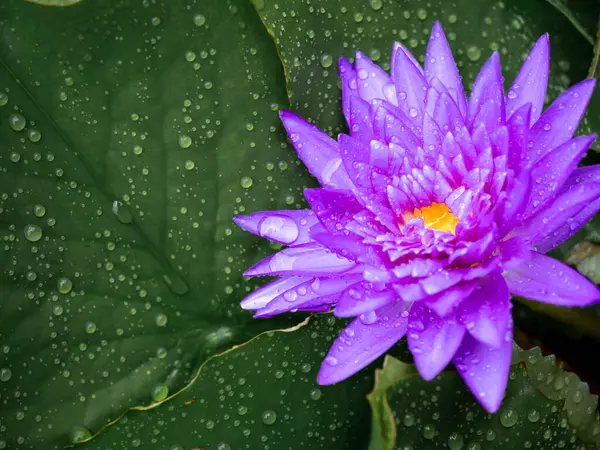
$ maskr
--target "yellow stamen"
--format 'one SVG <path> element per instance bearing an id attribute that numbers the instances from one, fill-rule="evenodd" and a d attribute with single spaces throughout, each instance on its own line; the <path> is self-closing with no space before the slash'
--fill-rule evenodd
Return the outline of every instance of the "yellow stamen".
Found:
<path id="1" fill-rule="evenodd" d="M 455 234 L 456 227 L 459 222 L 459 218 L 452 213 L 446 204 L 440 203 L 432 203 L 431 205 L 418 209 L 416 207 L 412 213 L 408 212 L 403 214 L 404 223 L 413 218 L 422 218 L 424 222 L 424 227 L 454 234 Z"/>

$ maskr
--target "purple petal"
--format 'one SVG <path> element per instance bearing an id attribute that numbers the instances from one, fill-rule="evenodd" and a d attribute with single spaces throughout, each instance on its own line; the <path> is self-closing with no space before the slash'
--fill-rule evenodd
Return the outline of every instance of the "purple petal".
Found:
<path id="1" fill-rule="evenodd" d="M 533 125 L 538 119 L 542 113 L 548 80 L 550 57 L 550 48 L 548 34 L 545 34 L 538 39 L 526 59 L 507 94 L 506 107 L 508 117 L 512 116 L 514 112 L 524 105 L 528 103 L 532 104 L 532 111 L 530 119 L 529 126 Z"/>
<path id="2" fill-rule="evenodd" d="M 342 57 L 339 60 L 339 71 L 341 79 L 342 89 L 342 106 L 344 115 L 349 126 L 350 126 L 350 97 L 358 95 L 357 88 L 356 71 L 351 63 L 346 58 Z"/>
<path id="3" fill-rule="evenodd" d="M 312 278 L 282 293 L 276 297 L 266 305 L 258 310 L 254 318 L 264 318 L 301 308 L 310 308 L 333 304 L 339 299 L 339 295 L 350 286 L 361 281 L 362 277 L 359 273 L 348 276 L 344 276 L 337 278 Z"/>
<path id="4" fill-rule="evenodd" d="M 529 134 L 530 141 L 528 157 L 531 162 L 538 161 L 553 149 L 570 139 L 574 134 L 583 115 L 596 83 L 595 79 L 587 79 L 577 84 L 561 94 L 543 114 L 534 125 Z"/>
<path id="5" fill-rule="evenodd" d="M 350 323 L 342 332 L 333 344 L 320 369 L 317 380 L 319 384 L 324 385 L 334 384 L 347 378 L 366 366 L 379 357 L 405 335 L 407 327 L 408 315 L 405 302 L 395 302 L 377 310 L 361 316 Z"/>
<path id="6" fill-rule="evenodd" d="M 470 296 L 460 304 L 458 316 L 460 321 L 464 324 L 471 335 L 481 342 L 491 347 L 498 348 L 502 345 L 511 315 L 510 306 L 510 294 L 507 285 L 499 271 L 495 272 L 482 282 L 473 292 Z"/>
<path id="7" fill-rule="evenodd" d="M 551 250 L 561 244 L 587 223 L 600 209 L 600 198 L 597 198 L 590 203 L 578 212 L 575 213 L 571 216 L 567 215 L 568 219 L 559 227 L 554 230 L 551 234 L 546 235 L 543 239 L 536 242 L 535 247 L 540 253 L 545 253 Z"/>
<path id="8" fill-rule="evenodd" d="M 529 219 L 526 224 L 513 230 L 514 236 L 520 236 L 532 245 L 537 251 L 544 253 L 558 245 L 574 233 L 586 223 L 600 207 L 600 183 L 581 183 L 562 190 L 558 197 L 534 216 Z"/>
<path id="9" fill-rule="evenodd" d="M 334 314 L 338 317 L 354 317 L 371 312 L 384 306 L 394 301 L 398 301 L 398 295 L 392 290 L 375 291 L 361 284 L 357 284 L 346 289 L 336 304 Z"/>
<path id="10" fill-rule="evenodd" d="M 415 124 L 420 124 L 423 119 L 423 113 L 425 102 L 427 83 L 419 67 L 414 63 L 414 59 L 406 49 L 399 45 L 395 45 L 392 56 L 391 65 L 391 76 L 396 88 L 398 100 L 398 106 L 405 115 Z"/>
<path id="11" fill-rule="evenodd" d="M 549 201 L 553 198 L 571 174 L 585 153 L 596 137 L 594 134 L 590 136 L 581 136 L 566 142 L 557 148 L 553 150 L 543 158 L 538 161 L 531 170 L 531 177 L 533 181 L 529 201 L 522 214 L 522 219 L 525 220 L 533 215 Z"/>
<path id="12" fill-rule="evenodd" d="M 408 345 L 420 374 L 426 380 L 431 380 L 441 372 L 451 360 L 460 345 L 465 333 L 465 327 L 453 318 L 440 318 L 426 306 L 421 303 L 415 303 L 411 308 L 407 335 Z"/>
<path id="13" fill-rule="evenodd" d="M 483 66 L 474 84 L 469 101 L 468 114 L 469 119 L 468 121 L 473 130 L 482 124 L 489 130 L 493 130 L 498 126 L 504 124 L 505 120 L 505 113 L 504 98 L 500 60 L 498 53 L 494 52 L 487 62 Z"/>
<path id="14" fill-rule="evenodd" d="M 457 370 L 477 399 L 488 412 L 493 413 L 499 409 L 506 387 L 509 373 L 512 354 L 512 320 L 509 320 L 508 328 L 499 348 L 490 347 L 474 338 L 470 335 L 466 334 L 461 345 L 453 358 L 453 362 Z"/>
<path id="15" fill-rule="evenodd" d="M 284 277 L 265 285 L 256 290 L 243 299 L 241 303 L 241 308 L 248 310 L 254 310 L 262 308 L 275 298 L 285 292 L 313 278 L 309 277 Z"/>
<path id="16" fill-rule="evenodd" d="M 271 256 L 264 259 L 246 271 L 243 275 L 247 277 L 281 275 L 316 275 L 335 274 L 345 272 L 356 266 L 354 262 L 342 257 L 320 245 L 316 244 L 305 244 L 301 246 L 287 248 Z"/>
<path id="17" fill-rule="evenodd" d="M 435 21 L 427 48 L 424 67 L 427 80 L 435 77 L 441 81 L 447 89 L 449 93 L 456 103 L 464 118 L 467 112 L 467 104 L 462 82 L 449 45 L 439 21 Z"/>
<path id="18" fill-rule="evenodd" d="M 307 201 L 323 226 L 331 233 L 342 233 L 346 224 L 353 219 L 354 215 L 363 209 L 354 196 L 347 191 L 317 188 L 305 189 L 304 194 Z"/>
<path id="19" fill-rule="evenodd" d="M 600 290 L 592 282 L 576 271 L 552 258 L 533 252 L 530 260 L 517 268 L 504 274 L 506 280 L 511 293 L 543 302 L 563 306 L 587 306 L 600 300 Z"/>
<path id="20" fill-rule="evenodd" d="M 470 282 L 466 283 L 462 283 L 433 296 L 430 297 L 425 301 L 429 308 L 441 317 L 447 317 L 455 308 L 459 306 L 461 302 L 471 294 L 477 285 L 477 282 Z"/>
<path id="21" fill-rule="evenodd" d="M 395 95 L 395 88 L 390 78 L 385 71 L 384 71 L 361 52 L 356 52 L 355 64 L 357 79 L 358 93 L 361 98 L 369 103 L 375 99 L 386 99 L 390 101 L 396 102 Z"/>
<path id="22" fill-rule="evenodd" d="M 508 121 L 509 144 L 508 149 L 508 166 L 519 174 L 527 163 L 527 150 L 529 126 L 532 106 L 529 103 L 524 105 L 514 112 Z"/>
<path id="23" fill-rule="evenodd" d="M 234 222 L 243 229 L 257 235 L 285 245 L 298 245 L 310 242 L 309 229 L 319 221 L 313 211 L 309 210 L 281 210 L 270 212 L 260 212 L 254 213 L 248 216 L 237 216 L 233 218 Z"/>
<path id="24" fill-rule="evenodd" d="M 335 141 L 316 127 L 298 116 L 288 111 L 281 111 L 280 116 L 288 135 L 300 158 L 304 163 L 312 175 L 317 178 L 321 185 L 333 188 L 344 189 L 351 189 L 352 185 L 346 173 Z"/>

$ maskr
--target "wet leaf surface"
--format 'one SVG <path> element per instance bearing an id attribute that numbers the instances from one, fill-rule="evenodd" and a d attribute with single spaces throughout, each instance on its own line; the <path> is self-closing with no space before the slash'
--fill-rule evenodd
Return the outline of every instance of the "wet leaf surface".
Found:
<path id="1" fill-rule="evenodd" d="M 500 410 L 495 414 L 488 414 L 476 401 L 456 371 L 447 370 L 430 382 L 422 380 L 412 367 L 390 357 L 386 361 L 382 370 L 378 371 L 376 385 L 369 397 L 374 413 L 374 418 L 370 450 L 437 448 L 447 448 L 451 450 L 492 448 L 497 449 L 529 448 L 534 449 L 560 448 L 579 449 L 596 448 L 600 440 L 600 424 L 596 410 L 598 398 L 590 393 L 587 385 L 579 380 L 576 376 L 557 367 L 552 357 L 542 357 L 538 349 L 527 351 L 515 350 L 508 387 Z"/>

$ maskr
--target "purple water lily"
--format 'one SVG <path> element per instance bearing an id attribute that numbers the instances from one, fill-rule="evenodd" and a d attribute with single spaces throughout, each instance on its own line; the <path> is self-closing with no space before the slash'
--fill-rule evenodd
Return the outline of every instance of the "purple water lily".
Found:
<path id="1" fill-rule="evenodd" d="M 323 187 L 304 191 L 311 209 L 259 212 L 234 219 L 244 229 L 288 247 L 258 263 L 244 274 L 249 277 L 278 275 L 278 279 L 262 287 L 242 300 L 242 308 L 256 310 L 256 318 L 292 311 L 330 311 L 338 317 L 356 317 L 334 342 L 318 374 L 319 384 L 335 384 L 368 365 L 405 335 L 421 376 L 430 381 L 451 361 L 481 404 L 490 412 L 498 410 L 506 387 L 512 350 L 511 294 L 557 305 L 583 306 L 600 300 L 598 287 L 572 269 L 544 255 L 584 225 L 600 207 L 600 166 L 576 168 L 596 136 L 573 137 L 594 88 L 594 80 L 584 80 L 564 92 L 542 113 L 549 71 L 549 40 L 545 34 L 535 44 L 508 92 L 504 94 L 499 55 L 495 52 L 480 71 L 467 101 L 453 56 L 440 24 L 435 22 L 422 67 L 403 45 L 394 44 L 390 76 L 360 52 L 353 64 L 340 58 L 343 110 L 350 131 L 335 140 L 291 112 L 283 111 L 280 117 L 299 156 Z"/>

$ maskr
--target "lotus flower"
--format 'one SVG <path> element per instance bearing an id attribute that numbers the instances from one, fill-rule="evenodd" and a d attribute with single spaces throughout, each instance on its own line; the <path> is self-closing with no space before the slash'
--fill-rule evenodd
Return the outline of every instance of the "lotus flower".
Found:
<path id="1" fill-rule="evenodd" d="M 359 51 L 353 64 L 341 57 L 342 103 L 350 134 L 340 134 L 337 142 L 311 124 L 286 110 L 280 116 L 299 157 L 323 187 L 303 191 L 311 209 L 258 212 L 234 220 L 244 229 L 288 247 L 245 271 L 246 277 L 275 276 L 280 277 L 247 296 L 240 305 L 262 318 L 290 311 L 329 311 L 342 318 L 354 318 L 333 344 L 317 376 L 320 384 L 335 384 L 365 367 L 406 335 L 417 368 L 424 379 L 431 380 L 451 362 L 484 408 L 492 413 L 499 408 L 506 387 L 512 351 L 511 294 L 563 306 L 584 306 L 600 300 L 599 289 L 576 271 L 545 255 L 585 224 L 600 207 L 600 166 L 576 167 L 596 136 L 573 137 L 593 90 L 595 80 L 584 80 L 564 92 L 543 112 L 549 69 L 549 36 L 543 35 L 535 44 L 508 92 L 504 92 L 499 55 L 495 52 L 481 69 L 467 101 L 453 56 L 440 24 L 435 22 L 422 67 L 406 48 L 397 42 L 393 47 L 390 76 Z"/>

